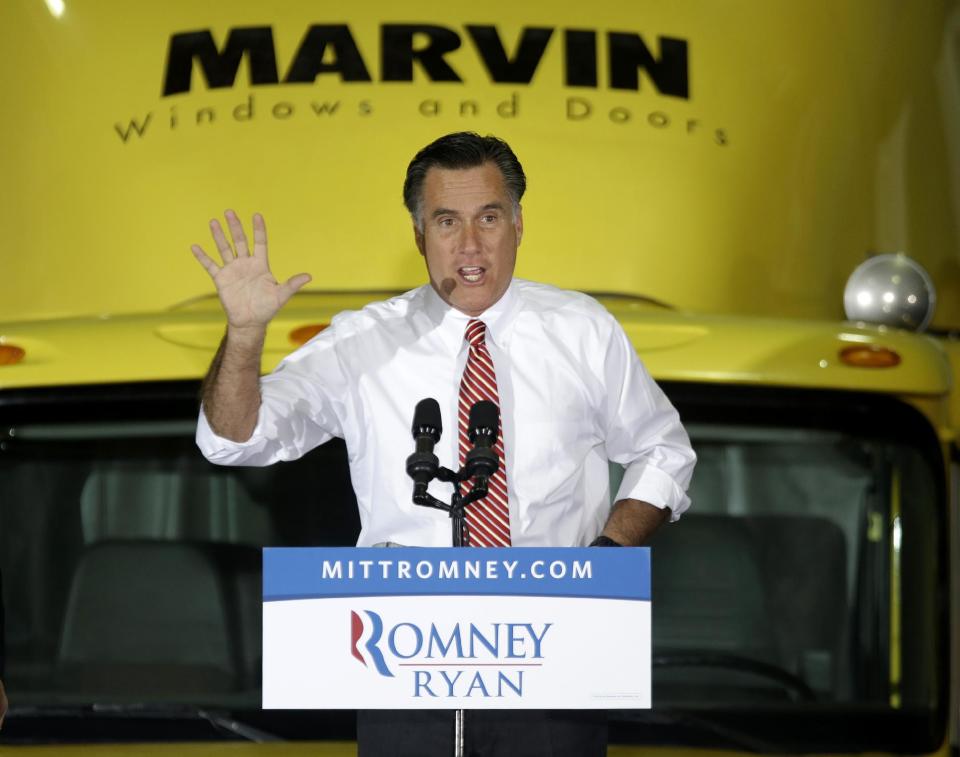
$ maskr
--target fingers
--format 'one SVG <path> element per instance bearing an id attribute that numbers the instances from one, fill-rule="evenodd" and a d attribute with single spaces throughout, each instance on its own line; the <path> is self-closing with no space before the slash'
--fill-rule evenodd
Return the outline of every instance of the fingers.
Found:
<path id="1" fill-rule="evenodd" d="M 217 247 L 224 264 L 232 262 L 236 257 L 232 248 L 228 241 L 218 220 L 213 218 L 210 222 L 211 231 Z"/>
<path id="2" fill-rule="evenodd" d="M 219 219 L 211 219 L 210 224 L 211 232 L 223 263 L 227 265 L 241 257 L 249 257 L 248 242 L 239 219 L 234 211 L 229 209 L 224 212 L 233 245 L 229 242 Z M 253 219 L 254 244 L 253 257 L 263 257 L 265 263 L 267 256 L 267 238 L 264 220 L 261 214 L 255 213 Z M 193 244 L 191 250 L 198 261 L 213 278 L 220 269 L 217 263 L 208 256 L 199 245 Z M 301 286 L 307 282 L 301 282 L 291 293 Z"/>
<path id="3" fill-rule="evenodd" d="M 215 277 L 220 269 L 217 265 L 199 246 L 194 244 L 190 247 L 193 254 L 198 261 L 208 273 L 211 277 Z"/>
<path id="4" fill-rule="evenodd" d="M 230 231 L 236 251 L 237 257 L 245 257 L 249 256 L 249 250 L 246 237 L 241 223 L 235 212 L 231 210 L 226 210 L 225 214 L 227 221 L 228 227 Z"/>
<path id="5" fill-rule="evenodd" d="M 267 237 L 264 219 L 260 213 L 255 213 L 253 217 L 254 246 L 253 253 L 254 257 L 261 256 L 266 259 L 267 255 Z"/>
<path id="6" fill-rule="evenodd" d="M 311 276 L 305 273 L 301 273 L 292 277 L 280 286 L 281 302 L 286 302 L 297 291 L 312 280 Z"/>

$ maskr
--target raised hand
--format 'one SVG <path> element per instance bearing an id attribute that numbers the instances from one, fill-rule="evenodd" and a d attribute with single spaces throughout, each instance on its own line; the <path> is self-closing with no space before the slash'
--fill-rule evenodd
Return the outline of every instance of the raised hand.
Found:
<path id="1" fill-rule="evenodd" d="M 213 279 L 230 328 L 235 329 L 263 329 L 294 293 L 311 280 L 310 274 L 296 274 L 281 285 L 271 273 L 268 262 L 266 229 L 262 216 L 258 213 L 253 216 L 254 247 L 251 254 L 241 222 L 234 211 L 228 209 L 225 214 L 233 245 L 229 243 L 219 220 L 213 219 L 209 225 L 223 264 L 219 265 L 207 255 L 199 245 L 192 245 L 191 249 L 195 257 Z"/>

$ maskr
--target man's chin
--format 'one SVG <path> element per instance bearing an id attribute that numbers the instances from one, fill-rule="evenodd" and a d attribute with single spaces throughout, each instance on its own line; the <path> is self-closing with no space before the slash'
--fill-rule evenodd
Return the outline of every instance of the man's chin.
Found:
<path id="1" fill-rule="evenodd" d="M 492 295 L 489 286 L 477 287 L 470 287 L 459 283 L 454 279 L 449 277 L 442 280 L 439 286 L 434 285 L 434 289 L 449 306 L 463 313 L 472 317 L 478 316 L 494 304 L 499 298 Z"/>

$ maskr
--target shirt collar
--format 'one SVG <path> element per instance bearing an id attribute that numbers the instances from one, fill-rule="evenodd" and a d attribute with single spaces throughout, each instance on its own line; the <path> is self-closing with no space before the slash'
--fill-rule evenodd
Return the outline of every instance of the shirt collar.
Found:
<path id="1" fill-rule="evenodd" d="M 464 344 L 464 335 L 468 322 L 473 318 L 450 306 L 442 300 L 429 283 L 425 287 L 425 295 L 424 310 L 435 325 L 445 345 L 454 353 L 458 352 Z M 501 349 L 505 348 L 519 301 L 516 279 L 512 279 L 504 295 L 488 309 L 476 317 L 487 325 L 486 338 L 490 339 Z"/>

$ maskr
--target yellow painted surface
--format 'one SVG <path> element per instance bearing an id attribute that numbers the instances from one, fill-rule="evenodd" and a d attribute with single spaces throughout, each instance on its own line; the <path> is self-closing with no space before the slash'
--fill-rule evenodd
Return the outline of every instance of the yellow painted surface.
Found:
<path id="1" fill-rule="evenodd" d="M 729 316 L 697 316 L 614 300 L 604 300 L 608 308 L 618 317 L 654 377 L 669 380 L 839 389 L 938 396 L 948 393 L 951 377 L 949 366 L 937 340 L 893 330 L 817 321 L 760 319 Z M 224 331 L 224 321 L 216 299 L 209 298 L 154 316 L 125 316 L 0 324 L 0 342 L 17 345 L 27 352 L 22 362 L 0 367 L 0 388 L 202 378 Z M 347 308 L 359 308 L 374 296 L 305 294 L 297 296 L 270 324 L 262 367 L 266 372 L 295 347 L 288 335 L 303 325 L 328 323 L 335 313 Z M 849 367 L 839 360 L 839 351 L 853 344 L 881 345 L 897 351 L 902 362 L 894 368 Z"/>
<path id="2" fill-rule="evenodd" d="M 403 172 L 414 151 L 442 133 L 463 128 L 500 134 L 514 145 L 530 176 L 519 275 L 572 288 L 643 293 L 698 312 L 840 318 L 842 284 L 868 252 L 906 251 L 930 269 L 941 296 L 935 324 L 960 326 L 960 89 L 956 66 L 958 2 L 871 0 L 789 2 L 690 0 L 599 1 L 581 4 L 492 0 L 484 4 L 374 1 L 333 6 L 310 2 L 65 0 L 63 16 L 55 17 L 41 0 L 6 0 L 0 7 L 0 62 L 4 71 L 0 158 L 3 180 L 0 321 L 99 313 L 148 312 L 211 290 L 209 281 L 187 251 L 191 242 L 208 242 L 206 220 L 228 207 L 266 214 L 278 276 L 309 270 L 320 289 L 406 289 L 425 280 L 399 196 Z M 210 88 L 196 67 L 190 92 L 162 95 L 171 35 L 206 30 L 222 50 L 232 28 L 268 26 L 274 45 L 279 84 L 251 84 L 245 59 L 230 87 Z M 461 44 L 444 58 L 462 82 L 432 81 L 418 64 L 411 82 L 382 82 L 381 26 L 403 22 L 439 25 L 458 35 Z M 686 43 L 688 98 L 664 93 L 642 69 L 637 90 L 612 88 L 608 62 L 608 32 L 636 33 L 659 61 L 662 36 Z M 283 83 L 311 24 L 347 23 L 372 81 L 343 83 L 338 73 L 322 73 L 309 83 Z M 494 24 L 508 56 L 514 56 L 523 28 L 550 28 L 553 33 L 529 83 L 492 82 L 465 25 Z M 567 85 L 564 75 L 566 29 L 596 32 L 597 87 Z"/>
<path id="3" fill-rule="evenodd" d="M 960 335 L 953 338 L 943 340 L 943 348 L 950 362 L 955 387 L 960 380 Z M 949 419 L 949 426 L 953 429 L 955 434 L 960 433 L 960 391 L 955 391 L 951 396 L 950 400 Z M 954 436 L 950 439 L 960 443 L 960 438 Z"/>
<path id="4" fill-rule="evenodd" d="M 940 422 L 949 395 L 945 440 L 960 428 L 959 343 L 842 323 L 841 293 L 847 274 L 870 252 L 906 251 L 929 269 L 940 295 L 934 327 L 960 329 L 960 83 L 956 63 L 960 9 L 957 0 L 819 0 L 771 3 L 754 0 L 610 0 L 581 4 L 492 0 L 485 4 L 371 1 L 335 7 L 311 2 L 64 0 L 65 14 L 55 18 L 41 0 L 5 0 L 0 6 L 0 59 L 4 72 L 0 152 L 5 198 L 0 203 L 0 341 L 26 349 L 22 363 L 0 367 L 0 389 L 201 378 L 224 329 L 218 305 L 207 297 L 171 311 L 168 305 L 211 293 L 211 282 L 189 254 L 190 242 L 210 243 L 205 221 L 228 207 L 265 214 L 277 277 L 308 270 L 315 290 L 363 290 L 369 294 L 301 294 L 271 325 L 263 368 L 269 371 L 292 347 L 289 332 L 376 298 L 371 290 L 403 291 L 426 279 L 399 196 L 404 169 L 417 148 L 445 132 L 468 128 L 510 140 L 530 178 L 518 275 L 575 289 L 647 295 L 677 306 L 677 311 L 607 300 L 657 379 L 881 392 L 905 397 Z M 163 95 L 164 72 L 172 34 L 208 30 L 221 50 L 232 28 L 269 27 L 282 82 L 310 24 L 347 23 L 373 81 L 348 83 L 324 73 L 310 83 L 251 84 L 246 59 L 231 86 L 211 89 L 195 68 L 190 93 Z M 418 66 L 411 82 L 381 82 L 381 27 L 402 22 L 441 25 L 460 36 L 461 46 L 444 57 L 463 82 L 432 82 Z M 661 36 L 686 42 L 690 98 L 663 95 L 644 71 L 637 91 L 612 88 L 607 63 L 610 31 L 637 33 L 658 57 Z M 42 755 L 353 755 L 352 743 L 31 746 L 11 752 Z M 552 28 L 550 41 L 530 83 L 492 83 L 464 25 L 493 24 L 511 56 L 525 27 Z M 564 79 L 566 29 L 596 31 L 598 86 L 570 87 Z M 851 368 L 838 361 L 841 348 L 857 343 L 893 348 L 903 360 L 895 369 Z M 611 747 L 610 755 L 719 755 L 725 752 Z"/>

